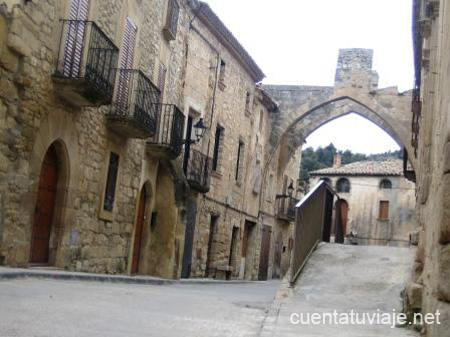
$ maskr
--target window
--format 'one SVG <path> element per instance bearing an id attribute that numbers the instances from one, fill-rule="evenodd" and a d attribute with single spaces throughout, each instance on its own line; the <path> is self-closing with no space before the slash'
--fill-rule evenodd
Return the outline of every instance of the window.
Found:
<path id="1" fill-rule="evenodd" d="M 219 76 L 219 88 L 221 88 L 223 90 L 225 87 L 225 75 L 226 65 L 225 61 L 221 59 L 220 63 Z"/>
<path id="2" fill-rule="evenodd" d="M 251 96 L 250 92 L 247 91 L 246 96 L 245 110 L 248 114 L 250 112 L 250 108 Z"/>
<path id="3" fill-rule="evenodd" d="M 389 220 L 389 201 L 380 201 L 379 208 L 379 220 Z"/>
<path id="4" fill-rule="evenodd" d="M 392 182 L 388 179 L 384 179 L 382 180 L 381 180 L 379 188 L 382 189 L 392 189 Z"/>
<path id="5" fill-rule="evenodd" d="M 115 196 L 116 185 L 118 172 L 119 162 L 119 156 L 115 153 L 111 152 L 110 155 L 107 177 L 103 209 L 108 212 L 112 212 L 114 204 Z"/>
<path id="6" fill-rule="evenodd" d="M 163 34 L 166 39 L 166 40 L 170 41 L 176 39 L 178 21 L 179 13 L 179 6 L 176 0 L 168 0 L 168 5 L 167 12 L 166 23 L 163 29 Z"/>
<path id="7" fill-rule="evenodd" d="M 273 194 L 273 190 L 274 178 L 273 174 L 270 174 L 267 188 L 266 195 L 266 199 L 268 202 L 272 202 Z"/>
<path id="8" fill-rule="evenodd" d="M 158 73 L 158 88 L 160 91 L 160 98 L 161 104 L 163 101 L 164 92 L 165 86 L 167 69 L 163 63 L 160 63 Z"/>
<path id="9" fill-rule="evenodd" d="M 348 179 L 346 178 L 342 178 L 338 180 L 336 184 L 336 188 L 338 193 L 349 193 L 350 191 L 350 183 Z"/>
<path id="10" fill-rule="evenodd" d="M 259 131 L 261 132 L 263 127 L 264 113 L 262 109 L 260 112 L 259 127 Z"/>
<path id="11" fill-rule="evenodd" d="M 331 180 L 330 179 L 326 177 L 323 177 L 319 179 L 325 182 L 331 186 Z"/>
<path id="12" fill-rule="evenodd" d="M 212 167 L 213 172 L 218 170 L 219 162 L 219 157 L 221 150 L 221 143 L 223 134 L 223 130 L 224 129 L 217 125 L 216 129 L 215 138 L 214 149 Z"/>
<path id="13" fill-rule="evenodd" d="M 240 183 L 242 180 L 243 161 L 244 155 L 244 144 L 240 139 L 239 143 L 238 150 L 236 167 L 235 180 Z"/>

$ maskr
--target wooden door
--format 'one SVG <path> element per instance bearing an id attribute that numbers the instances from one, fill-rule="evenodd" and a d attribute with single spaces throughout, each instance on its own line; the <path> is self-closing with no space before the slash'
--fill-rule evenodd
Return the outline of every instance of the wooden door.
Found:
<path id="1" fill-rule="evenodd" d="M 141 252 L 142 240 L 143 228 L 145 220 L 146 196 L 145 188 L 143 187 L 140 194 L 139 204 L 136 224 L 135 233 L 133 252 L 132 266 L 131 271 L 132 274 L 137 274 L 139 269 L 139 265 Z"/>
<path id="2" fill-rule="evenodd" d="M 88 18 L 89 6 L 89 0 L 71 0 L 69 12 L 69 20 L 67 23 L 67 33 L 64 54 L 64 63 L 63 70 L 64 76 L 72 78 L 81 76 L 81 66 L 85 33 L 86 27 L 86 22 Z"/>
<path id="3" fill-rule="evenodd" d="M 267 280 L 268 272 L 269 261 L 270 247 L 272 228 L 271 226 L 263 225 L 262 232 L 261 250 L 260 257 L 258 280 Z"/>
<path id="4" fill-rule="evenodd" d="M 58 176 L 57 158 L 55 149 L 52 145 L 47 151 L 45 155 L 41 170 L 40 178 L 34 217 L 32 233 L 32 238 L 30 256 L 30 263 L 49 263 L 49 247 L 52 224 L 57 190 Z"/>
<path id="5" fill-rule="evenodd" d="M 274 260 L 273 273 L 272 277 L 275 278 L 280 278 L 281 276 L 281 262 L 283 246 L 282 238 L 282 234 L 283 233 L 279 232 L 275 243 L 274 256 Z"/>
<path id="6" fill-rule="evenodd" d="M 348 204 L 345 200 L 341 199 L 336 202 L 336 227 L 335 242 L 338 243 L 344 243 L 344 237 L 346 233 L 348 214 Z"/>

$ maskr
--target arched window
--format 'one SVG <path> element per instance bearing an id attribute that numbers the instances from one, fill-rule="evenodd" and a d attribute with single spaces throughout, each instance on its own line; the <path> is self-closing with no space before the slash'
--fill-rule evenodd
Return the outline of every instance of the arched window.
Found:
<path id="1" fill-rule="evenodd" d="M 392 189 L 392 182 L 388 179 L 382 179 L 379 186 L 380 189 Z"/>
<path id="2" fill-rule="evenodd" d="M 337 181 L 336 186 L 336 188 L 338 193 L 349 193 L 350 191 L 350 183 L 348 179 L 346 178 L 341 178 Z"/>

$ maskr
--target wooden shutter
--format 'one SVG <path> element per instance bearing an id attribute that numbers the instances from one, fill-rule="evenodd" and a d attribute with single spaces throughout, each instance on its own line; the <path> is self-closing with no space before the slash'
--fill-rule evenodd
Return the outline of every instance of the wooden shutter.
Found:
<path id="1" fill-rule="evenodd" d="M 88 19 L 89 5 L 89 0 L 72 0 L 69 11 L 69 20 L 67 23 L 67 32 L 65 49 L 63 70 L 64 76 L 72 78 L 73 77 L 80 77 L 84 37 L 86 26 L 86 20 Z"/>
<path id="2" fill-rule="evenodd" d="M 379 212 L 379 219 L 382 220 L 388 220 L 389 218 L 389 201 L 380 201 Z"/>
<path id="3" fill-rule="evenodd" d="M 132 74 L 130 70 L 133 68 L 135 47 L 137 31 L 137 27 L 131 19 L 132 18 L 127 17 L 126 19 L 124 33 L 122 51 L 120 62 L 120 67 L 118 87 L 116 99 L 117 107 L 117 112 L 122 114 L 127 112 L 128 106 L 128 101 L 130 93 L 130 86 L 131 78 Z"/>

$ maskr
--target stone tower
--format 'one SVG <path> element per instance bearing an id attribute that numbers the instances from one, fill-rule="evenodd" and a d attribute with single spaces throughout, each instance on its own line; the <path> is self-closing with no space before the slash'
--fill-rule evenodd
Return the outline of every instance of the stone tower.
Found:
<path id="1" fill-rule="evenodd" d="M 335 78 L 335 87 L 350 86 L 357 88 L 366 89 L 369 91 L 377 90 L 378 86 L 378 76 L 377 72 L 372 70 L 373 58 L 373 49 L 350 48 L 352 49 L 340 49 L 339 52 L 338 60 Z"/>

